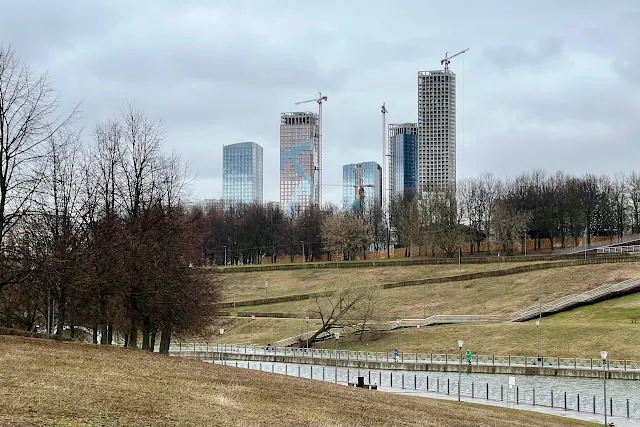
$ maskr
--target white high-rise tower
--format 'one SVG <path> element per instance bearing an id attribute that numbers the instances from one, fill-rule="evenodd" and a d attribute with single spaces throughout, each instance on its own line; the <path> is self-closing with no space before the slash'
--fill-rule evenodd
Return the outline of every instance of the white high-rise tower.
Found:
<path id="1" fill-rule="evenodd" d="M 420 192 L 438 190 L 443 191 L 449 189 L 455 190 L 456 176 L 456 77 L 454 73 L 448 70 L 440 70 L 436 71 L 418 71 L 418 186 Z"/>

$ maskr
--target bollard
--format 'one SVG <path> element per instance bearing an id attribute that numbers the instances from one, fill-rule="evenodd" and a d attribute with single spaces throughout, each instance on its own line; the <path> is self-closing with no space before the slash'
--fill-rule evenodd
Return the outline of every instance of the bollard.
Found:
<path id="1" fill-rule="evenodd" d="M 325 369 L 323 365 L 322 370 L 322 380 L 325 381 Z"/>
<path id="2" fill-rule="evenodd" d="M 520 387 L 516 386 L 516 404 L 519 404 L 519 388 Z"/>
<path id="3" fill-rule="evenodd" d="M 449 396 L 450 392 L 450 382 L 448 378 L 447 380 L 447 393 Z"/>
<path id="4" fill-rule="evenodd" d="M 550 394 L 551 404 L 551 408 L 554 408 L 554 403 L 553 390 L 551 390 L 551 396 Z"/>
<path id="5" fill-rule="evenodd" d="M 472 382 L 472 384 L 471 397 L 474 398 L 474 382 Z M 458 384 L 458 387 L 460 387 L 460 384 Z"/>
<path id="6" fill-rule="evenodd" d="M 368 383 L 371 384 L 371 371 L 368 371 Z"/>
<path id="7" fill-rule="evenodd" d="M 300 365 L 298 365 L 298 377 L 300 377 Z"/>
<path id="8" fill-rule="evenodd" d="M 426 380 L 428 381 L 426 381 L 427 385 L 427 391 L 429 391 L 429 377 L 427 376 Z"/>
<path id="9" fill-rule="evenodd" d="M 501 385 L 500 390 L 500 400 L 503 401 L 503 385 Z"/>
<path id="10" fill-rule="evenodd" d="M 628 415 L 630 414 L 629 407 L 629 399 L 627 399 L 626 402 L 626 410 L 627 418 L 631 417 Z"/>
<path id="11" fill-rule="evenodd" d="M 313 379 L 313 365 L 311 365 L 310 368 L 310 379 Z"/>
<path id="12" fill-rule="evenodd" d="M 401 382 L 401 388 L 404 389 L 404 373 L 402 373 Z"/>
<path id="13" fill-rule="evenodd" d="M 417 390 L 417 375 L 414 374 L 414 390 Z"/>
<path id="14" fill-rule="evenodd" d="M 566 412 L 567 408 L 567 401 L 566 390 L 564 393 L 564 409 Z"/>
<path id="15" fill-rule="evenodd" d="M 580 412 L 580 396 L 578 393 L 577 398 L 577 411 Z"/>
<path id="16" fill-rule="evenodd" d="M 262 371 L 262 363 L 261 361 L 259 365 L 260 367 L 260 371 Z"/>
<path id="17" fill-rule="evenodd" d="M 390 372 L 390 387 L 393 387 L 393 374 L 394 373 Z"/>
<path id="18" fill-rule="evenodd" d="M 593 399 L 593 412 L 595 415 L 596 411 L 596 399 L 594 394 Z"/>
<path id="19" fill-rule="evenodd" d="M 612 398 L 610 398 L 610 403 L 609 407 L 610 411 L 610 415 L 613 416 L 613 405 Z M 606 411 L 606 408 L 605 409 Z"/>
<path id="20" fill-rule="evenodd" d="M 238 361 L 235 361 L 235 366 L 237 369 L 238 365 Z"/>
<path id="21" fill-rule="evenodd" d="M 537 405 L 536 404 L 535 393 L 535 386 L 533 389 L 533 406 Z"/>
<path id="22" fill-rule="evenodd" d="M 489 386 L 487 382 L 486 385 L 486 399 L 489 400 Z"/>
<path id="23" fill-rule="evenodd" d="M 379 373 L 379 379 L 378 383 L 381 387 L 382 385 L 382 374 L 380 370 Z"/>
<path id="24" fill-rule="evenodd" d="M 285 375 L 288 375 L 288 364 L 285 364 Z"/>
<path id="25" fill-rule="evenodd" d="M 439 378 L 437 378 L 437 391 L 439 394 Z"/>
<path id="26" fill-rule="evenodd" d="M 274 363 L 271 364 L 272 368 L 271 372 L 274 373 Z"/>
<path id="27" fill-rule="evenodd" d="M 347 372 L 347 384 L 350 380 L 350 371 L 348 367 Z"/>

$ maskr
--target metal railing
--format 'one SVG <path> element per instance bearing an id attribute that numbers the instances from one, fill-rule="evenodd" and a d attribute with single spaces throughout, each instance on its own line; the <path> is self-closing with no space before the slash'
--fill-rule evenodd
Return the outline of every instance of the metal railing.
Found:
<path id="1" fill-rule="evenodd" d="M 494 402 L 502 402 L 505 406 L 517 405 L 524 409 L 531 409 L 536 406 L 586 413 L 602 415 L 605 409 L 609 416 L 615 416 L 629 419 L 640 418 L 640 403 L 634 394 L 608 395 L 605 406 L 603 397 L 592 389 L 584 390 L 565 386 L 565 390 L 557 389 L 562 386 L 551 387 L 533 386 L 525 384 L 518 384 L 510 386 L 499 381 L 477 381 L 467 378 L 460 382 L 441 373 L 425 372 L 398 372 L 370 369 L 361 369 L 267 362 L 222 360 L 214 363 L 227 366 L 327 382 L 352 385 L 357 382 L 358 377 L 363 377 L 367 384 L 376 385 L 380 391 L 394 391 L 411 390 L 415 392 L 421 392 L 426 396 L 435 394 L 456 396 L 460 386 L 460 396 L 475 403 Z"/>
<path id="2" fill-rule="evenodd" d="M 602 243 L 588 245 L 586 250 L 588 251 L 596 249 L 630 242 L 640 240 L 640 234 L 636 233 L 632 234 L 626 235 L 621 238 L 617 237 Z M 554 249 L 553 252 L 554 255 L 563 255 L 584 252 L 586 248 L 583 246 L 577 246 L 568 248 Z"/>
<path id="3" fill-rule="evenodd" d="M 613 246 L 601 247 L 597 248 L 597 253 L 605 254 L 618 253 L 629 253 L 636 254 L 640 253 L 640 245 L 633 245 L 631 246 Z"/>
<path id="4" fill-rule="evenodd" d="M 396 321 L 367 321 L 368 329 L 374 329 L 378 331 L 387 331 L 406 328 L 429 326 L 433 325 L 452 324 L 481 323 L 490 323 L 499 322 L 503 320 L 502 316 L 492 315 L 433 315 L 423 319 L 400 319 Z M 316 331 L 310 331 L 274 342 L 275 346 L 291 346 L 312 336 Z M 347 329 L 353 329 L 360 330 L 362 323 L 345 327 L 337 328 L 342 330 Z"/>
<path id="5" fill-rule="evenodd" d="M 516 322 L 530 320 L 541 314 L 550 314 L 558 312 L 574 306 L 600 300 L 608 296 L 612 296 L 620 293 L 629 292 L 640 288 L 640 276 L 614 284 L 607 284 L 579 294 L 573 294 L 565 296 L 540 306 L 532 306 L 514 313 L 511 316 L 511 321 Z"/>
<path id="6" fill-rule="evenodd" d="M 330 349 L 279 347 L 272 347 L 268 348 L 262 346 L 212 343 L 177 343 L 170 346 L 169 352 L 174 355 L 186 357 L 191 357 L 203 360 L 212 360 L 215 354 L 251 355 L 296 357 L 309 361 L 297 363 L 313 363 L 313 359 L 336 359 L 336 350 Z M 469 365 L 485 366 L 550 368 L 588 370 L 602 370 L 603 366 L 602 360 L 598 358 L 594 359 L 573 357 L 545 357 L 510 355 L 472 355 L 470 363 L 463 354 L 463 363 Z M 348 360 L 374 362 L 436 364 L 446 364 L 457 365 L 459 361 L 459 353 L 410 353 L 400 352 L 396 358 L 394 352 L 381 352 L 338 350 L 337 355 L 337 360 Z M 640 360 L 607 359 L 607 370 L 616 371 L 640 371 Z"/>

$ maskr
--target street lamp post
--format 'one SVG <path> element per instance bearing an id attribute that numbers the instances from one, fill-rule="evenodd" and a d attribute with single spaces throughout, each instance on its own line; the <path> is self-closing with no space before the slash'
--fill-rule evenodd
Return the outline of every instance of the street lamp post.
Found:
<path id="1" fill-rule="evenodd" d="M 396 319 L 397 329 L 398 333 L 397 334 L 397 345 L 398 353 L 400 350 L 400 344 L 399 346 L 400 340 L 400 319 Z"/>
<path id="2" fill-rule="evenodd" d="M 309 347 L 309 334 L 308 336 L 309 330 L 309 317 L 307 316 L 305 320 L 306 320 L 306 344 L 307 350 Z"/>
<path id="3" fill-rule="evenodd" d="M 604 418 L 604 425 L 607 426 L 607 403 L 606 380 L 606 366 L 607 358 L 608 354 L 607 351 L 601 351 L 600 353 L 603 364 L 603 384 L 604 400 L 603 404 Z"/>
<path id="4" fill-rule="evenodd" d="M 417 329 L 418 341 L 418 346 L 420 346 L 420 325 L 417 325 Z"/>
<path id="5" fill-rule="evenodd" d="M 224 264 L 226 267 L 227 263 L 227 247 L 226 245 L 222 246 L 224 247 Z"/>
<path id="6" fill-rule="evenodd" d="M 337 383 L 338 367 L 338 360 L 339 348 L 338 346 L 340 333 L 336 332 L 334 334 L 336 342 L 336 348 L 335 367 L 335 381 L 333 382 Z"/>
<path id="7" fill-rule="evenodd" d="M 302 249 L 303 262 L 306 262 L 305 254 L 304 245 L 304 241 L 301 241 Z"/>
<path id="8" fill-rule="evenodd" d="M 458 401 L 461 401 L 461 375 L 462 355 L 462 348 L 464 343 L 462 340 L 458 340 L 457 345 L 458 343 L 459 351 L 459 370 L 458 391 Z"/>
<path id="9" fill-rule="evenodd" d="M 537 358 L 539 362 L 540 360 L 540 356 L 539 337 L 539 331 L 540 321 L 538 320 L 537 319 L 535 323 L 536 325 L 537 344 L 536 346 L 537 348 Z"/>

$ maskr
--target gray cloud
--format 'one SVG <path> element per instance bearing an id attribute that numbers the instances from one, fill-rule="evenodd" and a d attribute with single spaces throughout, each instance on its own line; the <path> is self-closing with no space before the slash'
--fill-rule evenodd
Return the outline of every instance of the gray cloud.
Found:
<path id="1" fill-rule="evenodd" d="M 465 177 L 486 170 L 511 175 L 528 168 L 564 169 L 570 172 L 614 172 L 636 168 L 640 127 L 638 122 L 640 86 L 640 52 L 636 28 L 640 15 L 638 0 L 618 0 L 615 8 L 595 0 L 540 1 L 529 3 L 495 0 L 471 3 L 462 9 L 415 0 L 399 0 L 392 5 L 360 0 L 304 4 L 294 0 L 174 1 L 96 1 L 68 0 L 64 3 L 32 0 L 12 1 L 0 0 L 0 41 L 14 43 L 23 59 L 40 71 L 49 69 L 54 85 L 61 90 L 61 109 L 66 109 L 83 99 L 83 123 L 88 129 L 132 100 L 150 116 L 166 123 L 168 148 L 180 151 L 199 177 L 194 184 L 194 197 L 220 197 L 222 145 L 247 140 L 258 141 L 265 149 L 265 198 L 278 200 L 279 140 L 279 113 L 297 109 L 293 102 L 313 97 L 319 91 L 326 93 L 324 138 L 324 183 L 341 184 L 343 163 L 381 159 L 381 102 L 385 101 L 389 109 L 388 122 L 416 121 L 417 70 L 439 69 L 443 54 L 468 47 L 472 50 L 451 63 L 458 76 L 458 173 Z M 328 186 L 323 190 L 326 198 L 340 201 L 341 188 Z"/>

